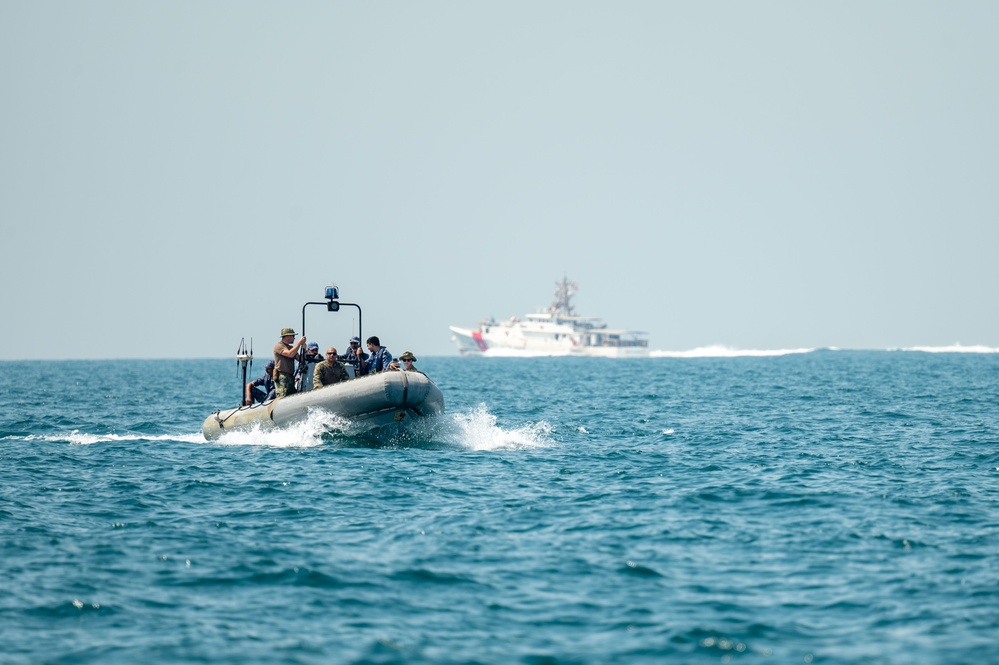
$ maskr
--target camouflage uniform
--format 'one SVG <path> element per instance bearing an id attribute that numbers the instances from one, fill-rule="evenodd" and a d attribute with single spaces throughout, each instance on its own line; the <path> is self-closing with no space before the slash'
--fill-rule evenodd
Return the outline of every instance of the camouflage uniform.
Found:
<path id="1" fill-rule="evenodd" d="M 294 358 L 289 358 L 281 352 L 294 346 L 280 341 L 274 346 L 274 361 L 276 365 L 274 375 L 274 384 L 276 397 L 281 398 L 296 393 L 294 376 L 295 362 Z M 282 329 L 282 337 L 288 334 L 294 334 L 294 330 L 289 328 Z"/>
<path id="2" fill-rule="evenodd" d="M 350 378 L 343 363 L 337 360 L 325 360 L 316 366 L 313 377 L 313 386 L 315 390 L 336 383 L 344 381 Z"/>
<path id="3" fill-rule="evenodd" d="M 277 398 L 288 396 L 296 393 L 294 376 L 276 372 L 274 384 L 275 386 L 275 393 Z"/>

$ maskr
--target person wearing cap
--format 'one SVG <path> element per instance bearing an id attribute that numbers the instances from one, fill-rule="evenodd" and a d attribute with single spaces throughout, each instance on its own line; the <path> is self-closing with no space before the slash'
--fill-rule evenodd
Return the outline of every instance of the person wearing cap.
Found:
<path id="1" fill-rule="evenodd" d="M 344 381 L 350 378 L 344 364 L 337 359 L 337 351 L 335 347 L 329 347 L 326 352 L 326 358 L 315 367 L 313 379 L 313 385 L 314 389 L 318 389 Z"/>
<path id="2" fill-rule="evenodd" d="M 357 335 L 350 339 L 348 349 L 343 357 L 343 361 L 348 364 L 350 364 L 357 368 L 357 375 L 360 376 L 359 363 L 360 360 L 366 360 L 369 356 L 360 349 L 360 339 Z"/>
<path id="3" fill-rule="evenodd" d="M 317 363 L 324 361 L 319 351 L 319 345 L 314 342 L 309 342 L 306 348 L 306 352 L 305 356 L 306 362 L 312 362 Z"/>
<path id="4" fill-rule="evenodd" d="M 417 359 L 410 351 L 405 351 L 398 359 L 402 364 L 401 368 L 398 361 L 393 361 L 388 369 L 422 373 L 424 374 L 413 365 Z"/>
<path id="5" fill-rule="evenodd" d="M 295 378 L 295 386 L 297 392 L 305 392 L 311 390 L 315 387 L 313 383 L 313 372 L 316 365 L 323 361 L 323 357 L 320 353 L 318 344 L 314 342 L 309 342 L 306 347 L 304 358 L 299 360 Z"/>
<path id="6" fill-rule="evenodd" d="M 373 374 L 388 370 L 393 358 L 387 348 L 380 345 L 380 339 L 376 336 L 372 336 L 367 339 L 366 345 L 371 354 L 370 359 L 359 359 L 359 367 L 361 375 Z"/>
<path id="7" fill-rule="evenodd" d="M 261 403 L 271 400 L 276 396 L 273 378 L 273 372 L 275 365 L 274 361 L 269 361 L 265 366 L 264 374 L 260 377 L 246 384 L 243 406 L 250 406 L 257 401 Z"/>
<path id="8" fill-rule="evenodd" d="M 273 351 L 275 365 L 274 374 L 275 391 L 278 398 L 296 393 L 294 378 L 295 366 L 295 359 L 299 349 L 306 341 L 305 335 L 294 342 L 296 334 L 293 328 L 283 328 L 280 332 L 281 341 L 276 344 Z"/>

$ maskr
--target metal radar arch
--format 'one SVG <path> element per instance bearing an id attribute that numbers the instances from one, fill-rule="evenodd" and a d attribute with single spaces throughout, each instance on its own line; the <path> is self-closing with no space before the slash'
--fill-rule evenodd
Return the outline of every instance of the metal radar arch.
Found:
<path id="1" fill-rule="evenodd" d="M 362 313 L 360 305 L 355 303 L 339 302 L 339 291 L 337 285 L 330 285 L 325 288 L 325 301 L 306 302 L 303 306 L 302 311 L 302 336 L 306 336 L 306 308 L 311 305 L 325 305 L 328 312 L 339 312 L 341 306 L 355 307 L 358 312 L 358 337 L 362 339 Z M 305 352 L 304 344 L 299 353 L 301 358 L 304 358 Z"/>

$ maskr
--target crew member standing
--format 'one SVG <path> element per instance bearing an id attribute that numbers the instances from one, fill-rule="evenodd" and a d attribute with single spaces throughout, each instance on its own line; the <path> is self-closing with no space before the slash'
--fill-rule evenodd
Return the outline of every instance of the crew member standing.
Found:
<path id="1" fill-rule="evenodd" d="M 280 333 L 281 341 L 275 345 L 273 354 L 275 364 L 274 377 L 275 391 L 278 398 L 296 393 L 294 382 L 295 360 L 299 349 L 306 341 L 305 335 L 294 342 L 296 334 L 293 328 L 283 328 Z"/>

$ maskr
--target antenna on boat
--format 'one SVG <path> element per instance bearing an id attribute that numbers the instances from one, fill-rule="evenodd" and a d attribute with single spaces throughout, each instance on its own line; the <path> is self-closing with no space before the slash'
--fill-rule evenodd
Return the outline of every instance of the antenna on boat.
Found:
<path id="1" fill-rule="evenodd" d="M 572 297 L 578 289 L 577 283 L 568 281 L 567 276 L 563 276 L 562 280 L 556 283 L 555 299 L 549 309 L 554 314 L 564 314 L 568 316 L 575 316 L 574 308 L 571 302 Z"/>
<path id="2" fill-rule="evenodd" d="M 245 387 L 247 382 L 248 368 L 252 368 L 253 351 L 252 350 L 252 337 L 248 349 L 245 342 L 245 338 L 241 338 L 236 357 L 237 365 L 237 376 L 239 376 L 241 371 L 242 376 L 240 386 L 240 404 L 243 404 Z"/>

